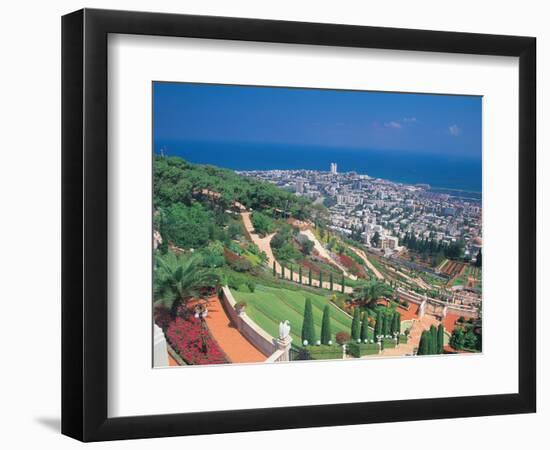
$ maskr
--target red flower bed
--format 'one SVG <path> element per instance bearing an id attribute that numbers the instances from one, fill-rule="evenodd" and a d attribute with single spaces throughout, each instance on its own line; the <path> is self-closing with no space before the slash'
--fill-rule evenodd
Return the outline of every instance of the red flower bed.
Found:
<path id="1" fill-rule="evenodd" d="M 166 337 L 172 347 L 187 363 L 195 365 L 214 364 L 221 364 L 229 362 L 224 353 L 216 342 L 206 330 L 202 330 L 200 320 L 192 316 L 186 319 L 178 317 L 168 325 L 166 332 Z M 202 351 L 203 345 L 203 332 L 206 343 L 207 353 Z"/>
<path id="2" fill-rule="evenodd" d="M 305 273 L 303 274 L 307 276 L 307 270 L 311 269 L 312 273 L 318 275 L 320 272 L 320 268 L 311 262 L 305 259 L 299 263 L 306 269 L 307 269 Z"/>
<path id="3" fill-rule="evenodd" d="M 341 262 L 343 266 L 347 268 L 351 273 L 353 273 L 362 278 L 366 278 L 366 274 L 363 268 L 358 263 L 348 256 L 344 254 L 340 255 L 339 256 L 340 262 Z"/>
<path id="4" fill-rule="evenodd" d="M 339 256 L 341 262 L 345 267 L 349 269 L 350 268 L 355 267 L 355 261 L 348 256 L 344 254 L 343 254 Z"/>

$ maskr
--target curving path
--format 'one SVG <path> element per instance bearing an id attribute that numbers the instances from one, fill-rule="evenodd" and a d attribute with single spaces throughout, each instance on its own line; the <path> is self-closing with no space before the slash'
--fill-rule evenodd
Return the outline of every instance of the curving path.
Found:
<path id="1" fill-rule="evenodd" d="M 377 279 L 382 280 L 385 278 L 383 276 L 367 257 L 364 251 L 350 246 L 349 248 L 362 259 L 367 267 L 373 272 Z"/>
<path id="2" fill-rule="evenodd" d="M 345 277 L 347 277 L 353 280 L 357 280 L 357 277 L 353 275 L 348 273 L 346 268 L 332 257 L 332 256 L 318 240 L 314 233 L 309 229 L 304 231 L 300 231 L 300 234 L 306 236 L 309 240 L 313 242 L 315 250 L 319 253 L 320 256 L 330 261 L 342 271 Z"/>
<path id="3" fill-rule="evenodd" d="M 274 257 L 270 244 L 271 240 L 275 233 L 266 236 L 262 238 L 254 232 L 254 228 L 250 218 L 251 212 L 242 212 L 241 215 L 245 228 L 251 239 L 258 247 L 261 250 L 265 252 L 267 257 L 268 267 L 272 268 L 275 263 L 276 274 L 281 275 L 282 273 L 282 268 L 279 262 Z M 333 285 L 333 290 L 336 291 L 341 292 L 342 288 L 341 284 L 334 282 Z M 296 271 L 292 277 L 292 281 L 300 284 L 299 275 Z M 349 286 L 344 286 L 344 293 L 353 293 L 353 288 Z M 330 281 L 323 281 L 323 288 L 330 289 Z M 285 271 L 285 279 L 291 280 L 288 267 Z M 319 287 L 319 280 L 312 279 L 312 286 Z M 302 284 L 306 285 L 307 276 L 302 276 Z"/>

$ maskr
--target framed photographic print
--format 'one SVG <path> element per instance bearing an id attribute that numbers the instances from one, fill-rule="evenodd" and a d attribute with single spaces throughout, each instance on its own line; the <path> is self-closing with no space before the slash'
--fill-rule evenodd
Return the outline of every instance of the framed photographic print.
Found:
<path id="1" fill-rule="evenodd" d="M 323 24 L 85 9 L 62 17 L 63 188 L 62 433 L 84 441 L 137 438 L 534 412 L 536 395 L 535 244 L 536 44 L 535 38 Z"/>

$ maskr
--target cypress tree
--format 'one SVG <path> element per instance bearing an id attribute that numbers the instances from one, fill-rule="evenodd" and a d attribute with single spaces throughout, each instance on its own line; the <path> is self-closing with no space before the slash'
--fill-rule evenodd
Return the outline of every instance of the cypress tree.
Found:
<path id="1" fill-rule="evenodd" d="M 307 345 L 314 345 L 316 340 L 315 337 L 315 331 L 313 317 L 312 307 L 311 300 L 307 297 L 305 303 L 304 316 L 301 337 L 303 345 L 307 340 Z"/>
<path id="2" fill-rule="evenodd" d="M 359 338 L 360 340 L 360 328 L 361 324 L 360 315 L 360 311 L 359 307 L 355 307 L 351 326 L 351 336 L 353 341 L 356 342 Z"/>
<path id="3" fill-rule="evenodd" d="M 309 286 L 312 286 L 312 271 L 310 267 L 309 272 L 309 280 L 308 282 Z"/>
<path id="4" fill-rule="evenodd" d="M 443 324 L 440 324 L 437 331 L 437 341 L 438 345 L 437 352 L 439 354 L 443 354 L 444 342 L 444 328 Z"/>
<path id="5" fill-rule="evenodd" d="M 281 274 L 283 281 L 285 278 L 285 267 L 281 265 Z"/>
<path id="6" fill-rule="evenodd" d="M 425 330 L 424 332 L 423 330 L 421 337 L 418 350 L 417 355 L 426 355 L 430 354 L 431 340 L 431 336 L 430 332 Z"/>
<path id="7" fill-rule="evenodd" d="M 331 335 L 330 312 L 330 308 L 328 304 L 326 304 L 323 313 L 321 331 L 321 343 L 324 345 L 329 345 L 329 343 L 332 339 Z"/>
<path id="8" fill-rule="evenodd" d="M 382 335 L 383 331 L 383 319 L 382 312 L 378 310 L 375 325 L 375 335 L 377 336 Z"/>
<path id="9" fill-rule="evenodd" d="M 400 334 L 400 314 L 397 312 L 396 311 L 393 315 L 391 331 L 392 336 L 395 333 Z"/>
<path id="10" fill-rule="evenodd" d="M 320 272 L 319 277 L 319 287 L 322 288 L 323 286 L 323 276 L 322 272 Z"/>
<path id="11" fill-rule="evenodd" d="M 299 283 L 302 284 L 302 268 L 303 267 L 299 266 Z"/>
<path id="12" fill-rule="evenodd" d="M 273 276 L 276 277 L 276 261 L 273 261 Z"/>
<path id="13" fill-rule="evenodd" d="M 385 314 L 383 315 L 384 319 L 383 334 L 386 336 L 391 334 L 392 316 L 389 315 L 389 314 Z"/>
<path id="14" fill-rule="evenodd" d="M 293 267 L 291 264 L 290 269 L 290 280 L 293 281 Z"/>
<path id="15" fill-rule="evenodd" d="M 329 277 L 330 281 L 330 290 L 333 291 L 333 275 L 331 272 Z"/>
<path id="16" fill-rule="evenodd" d="M 369 313 L 365 312 L 363 320 L 361 327 L 360 338 L 363 343 L 368 341 L 368 314 Z"/>
<path id="17" fill-rule="evenodd" d="M 344 275 L 342 275 L 341 286 L 341 292 L 344 293 L 345 293 L 345 279 Z"/>
<path id="18" fill-rule="evenodd" d="M 431 325 L 429 330 L 430 334 L 430 345 L 431 343 L 430 350 L 430 354 L 437 354 L 438 352 L 438 335 L 437 328 L 433 325 Z"/>

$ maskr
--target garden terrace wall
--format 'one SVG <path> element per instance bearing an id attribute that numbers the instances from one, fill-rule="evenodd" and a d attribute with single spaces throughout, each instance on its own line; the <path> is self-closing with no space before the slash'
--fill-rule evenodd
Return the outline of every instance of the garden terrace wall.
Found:
<path id="1" fill-rule="evenodd" d="M 238 314 L 235 308 L 236 302 L 228 286 L 221 287 L 220 299 L 231 321 L 249 342 L 267 357 L 269 357 L 278 350 L 273 337 L 262 329 L 243 312 Z"/>
<path id="2" fill-rule="evenodd" d="M 478 318 L 478 312 L 475 310 L 466 306 L 456 305 L 450 304 L 440 300 L 435 299 L 428 297 L 425 298 L 429 304 L 445 307 L 446 305 L 448 312 L 451 312 L 467 318 Z M 421 304 L 424 298 L 422 295 L 412 292 L 408 292 L 401 288 L 397 288 L 397 292 L 399 297 L 417 305 Z"/>

